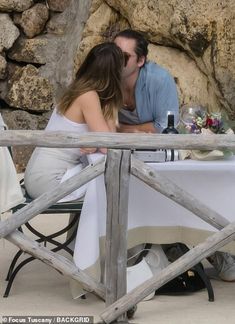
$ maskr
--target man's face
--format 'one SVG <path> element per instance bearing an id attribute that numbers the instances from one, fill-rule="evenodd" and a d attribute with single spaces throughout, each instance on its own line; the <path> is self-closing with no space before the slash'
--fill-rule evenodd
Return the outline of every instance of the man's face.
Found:
<path id="1" fill-rule="evenodd" d="M 124 54 L 126 59 L 126 65 L 123 70 L 122 74 L 124 79 L 130 76 L 139 70 L 140 67 L 143 66 L 144 62 L 144 57 L 142 57 L 138 59 L 137 55 L 135 52 L 136 41 L 133 39 L 131 39 L 123 37 L 116 37 L 114 41 L 117 46 L 120 47 Z"/>

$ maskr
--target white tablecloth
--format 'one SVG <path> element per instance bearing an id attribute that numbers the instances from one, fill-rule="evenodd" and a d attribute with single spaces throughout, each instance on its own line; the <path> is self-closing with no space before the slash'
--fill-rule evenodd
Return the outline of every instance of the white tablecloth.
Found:
<path id="1" fill-rule="evenodd" d="M 178 241 L 193 245 L 198 243 L 203 240 L 217 230 L 193 214 L 148 186 L 133 176 L 131 176 L 129 194 L 128 221 L 128 234 L 129 246 L 144 242 L 159 243 L 172 243 Z M 235 201 L 234 197 L 235 189 L 235 158 L 233 157 L 228 160 L 214 161 L 196 161 L 190 160 L 160 163 L 152 164 L 155 169 L 183 188 L 210 207 L 222 215 L 230 221 L 235 221 Z M 104 239 L 106 228 L 106 197 L 104 183 L 104 175 L 98 177 L 89 183 L 84 202 L 75 244 L 74 262 L 80 269 L 86 269 L 93 266 L 99 260 L 101 252 L 101 238 Z M 234 243 L 230 243 L 230 253 L 235 246 Z M 98 158 L 94 154 L 93 159 Z"/>
<path id="2" fill-rule="evenodd" d="M 1 219 L 1 214 L 9 210 L 15 206 L 25 201 L 25 199 L 23 196 L 17 176 L 16 169 L 9 151 L 7 147 L 0 147 L 0 217 Z M 0 130 L 4 130 L 6 126 L 3 121 L 0 113 Z"/>

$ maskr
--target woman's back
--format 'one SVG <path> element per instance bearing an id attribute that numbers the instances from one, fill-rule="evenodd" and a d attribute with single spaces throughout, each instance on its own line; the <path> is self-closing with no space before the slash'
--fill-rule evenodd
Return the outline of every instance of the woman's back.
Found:
<path id="1" fill-rule="evenodd" d="M 51 189 L 60 182 L 66 171 L 80 164 L 82 169 L 82 164 L 80 150 L 79 148 L 44 148 L 40 147 L 35 149 L 28 163 L 25 173 L 25 184 L 27 191 L 32 198 L 36 198 L 37 197 L 47 190 Z M 73 132 L 81 134 L 88 132 L 88 126 L 85 124 L 79 124 L 72 121 L 60 114 L 58 114 L 56 109 L 54 109 L 45 131 L 64 131 Z"/>
<path id="2" fill-rule="evenodd" d="M 57 108 L 53 113 L 47 126 L 44 132 L 51 131 L 65 131 L 74 132 L 81 134 L 89 131 L 96 132 L 112 132 L 116 130 L 118 110 L 122 103 L 121 78 L 121 74 L 124 64 L 124 56 L 120 48 L 112 42 L 108 42 L 97 45 L 90 50 L 79 69 L 74 80 L 59 100 Z M 52 190 L 64 181 L 75 174 L 79 173 L 84 166 L 84 154 L 94 153 L 98 148 L 84 148 L 81 150 L 78 148 L 36 148 L 27 166 L 25 174 L 25 181 L 26 189 L 32 198 L 36 198 L 46 191 Z M 73 200 L 81 196 L 75 189 L 75 194 L 67 200 Z M 106 148 L 99 148 L 99 152 L 106 153 Z"/>

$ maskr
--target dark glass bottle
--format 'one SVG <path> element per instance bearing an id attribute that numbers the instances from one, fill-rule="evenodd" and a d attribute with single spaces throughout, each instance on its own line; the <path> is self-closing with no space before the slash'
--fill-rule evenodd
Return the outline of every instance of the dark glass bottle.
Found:
<path id="1" fill-rule="evenodd" d="M 178 132 L 176 128 L 174 126 L 174 116 L 173 114 L 169 114 L 168 116 L 168 120 L 167 127 L 164 129 L 163 129 L 162 133 L 165 134 L 178 134 Z"/>

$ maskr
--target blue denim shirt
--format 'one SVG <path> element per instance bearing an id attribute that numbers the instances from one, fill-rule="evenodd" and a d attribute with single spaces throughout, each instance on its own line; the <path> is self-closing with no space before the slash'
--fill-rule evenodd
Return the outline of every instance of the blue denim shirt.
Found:
<path id="1" fill-rule="evenodd" d="M 172 112 L 175 116 L 175 124 L 177 124 L 179 116 L 179 105 L 177 91 L 175 82 L 173 78 L 168 71 L 160 66 L 153 62 L 147 62 L 140 70 L 135 89 L 135 94 L 136 106 L 137 114 L 139 118 L 139 123 L 153 122 L 155 127 L 160 131 L 167 126 L 167 115 L 168 111 Z"/>

